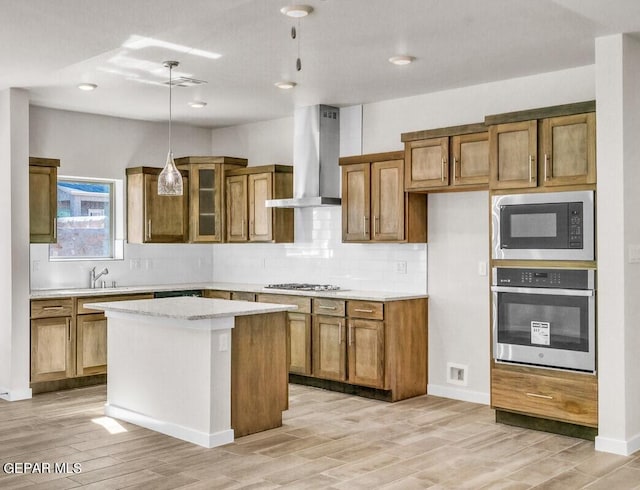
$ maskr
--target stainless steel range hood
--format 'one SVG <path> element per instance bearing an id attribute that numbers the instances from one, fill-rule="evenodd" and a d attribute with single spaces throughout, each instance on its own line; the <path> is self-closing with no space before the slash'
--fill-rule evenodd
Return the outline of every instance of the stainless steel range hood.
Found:
<path id="1" fill-rule="evenodd" d="M 340 140 L 340 116 L 339 108 L 323 105 L 296 108 L 294 114 L 294 133 L 293 156 L 294 165 L 293 180 L 294 198 L 267 200 L 266 207 L 292 208 L 330 206 L 341 205 L 340 172 L 338 163 Z"/>

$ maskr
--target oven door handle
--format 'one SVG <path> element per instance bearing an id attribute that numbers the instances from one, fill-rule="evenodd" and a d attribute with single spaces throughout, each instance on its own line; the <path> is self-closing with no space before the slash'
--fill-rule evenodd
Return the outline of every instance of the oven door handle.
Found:
<path id="1" fill-rule="evenodd" d="M 492 286 L 490 290 L 493 292 L 516 293 L 527 294 L 552 295 L 563 296 L 575 296 L 590 297 L 594 295 L 594 290 L 568 289 L 540 288 L 513 287 L 509 286 Z"/>

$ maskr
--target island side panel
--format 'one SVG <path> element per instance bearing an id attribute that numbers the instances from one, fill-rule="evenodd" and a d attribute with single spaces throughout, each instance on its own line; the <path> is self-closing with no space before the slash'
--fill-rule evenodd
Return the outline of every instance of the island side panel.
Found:
<path id="1" fill-rule="evenodd" d="M 231 334 L 232 318 L 208 320 L 218 322 L 228 322 L 228 328 L 217 330 L 188 328 L 178 325 L 180 320 L 132 315 L 128 318 L 108 316 L 108 373 L 106 414 L 132 422 L 145 427 L 207 447 L 232 442 L 233 436 L 230 425 L 230 374 L 231 358 L 229 349 L 224 350 L 224 346 Z"/>
<path id="2" fill-rule="evenodd" d="M 287 408 L 288 396 L 288 381 L 286 312 L 235 317 L 235 326 L 232 333 L 231 368 L 231 425 L 234 430 L 234 436 L 238 437 L 282 426 L 282 411 Z"/>

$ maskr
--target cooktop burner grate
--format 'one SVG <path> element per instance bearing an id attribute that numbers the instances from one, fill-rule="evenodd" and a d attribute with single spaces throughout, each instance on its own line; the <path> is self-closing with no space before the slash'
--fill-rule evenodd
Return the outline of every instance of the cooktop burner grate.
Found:
<path id="1" fill-rule="evenodd" d="M 282 283 L 280 284 L 269 284 L 264 288 L 273 289 L 292 290 L 315 291 L 333 291 L 340 290 L 339 286 L 324 284 L 293 283 Z"/>

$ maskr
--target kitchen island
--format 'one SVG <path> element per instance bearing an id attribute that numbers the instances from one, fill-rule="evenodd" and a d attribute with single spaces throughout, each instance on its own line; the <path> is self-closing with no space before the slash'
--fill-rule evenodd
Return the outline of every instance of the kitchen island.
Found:
<path id="1" fill-rule="evenodd" d="M 282 412 L 288 406 L 288 387 L 286 311 L 293 310 L 296 306 L 192 297 L 169 298 L 93 303 L 85 307 L 104 311 L 107 317 L 108 339 L 108 369 L 106 415 L 129 422 L 209 448 L 233 442 L 234 438 L 282 425 Z"/>

